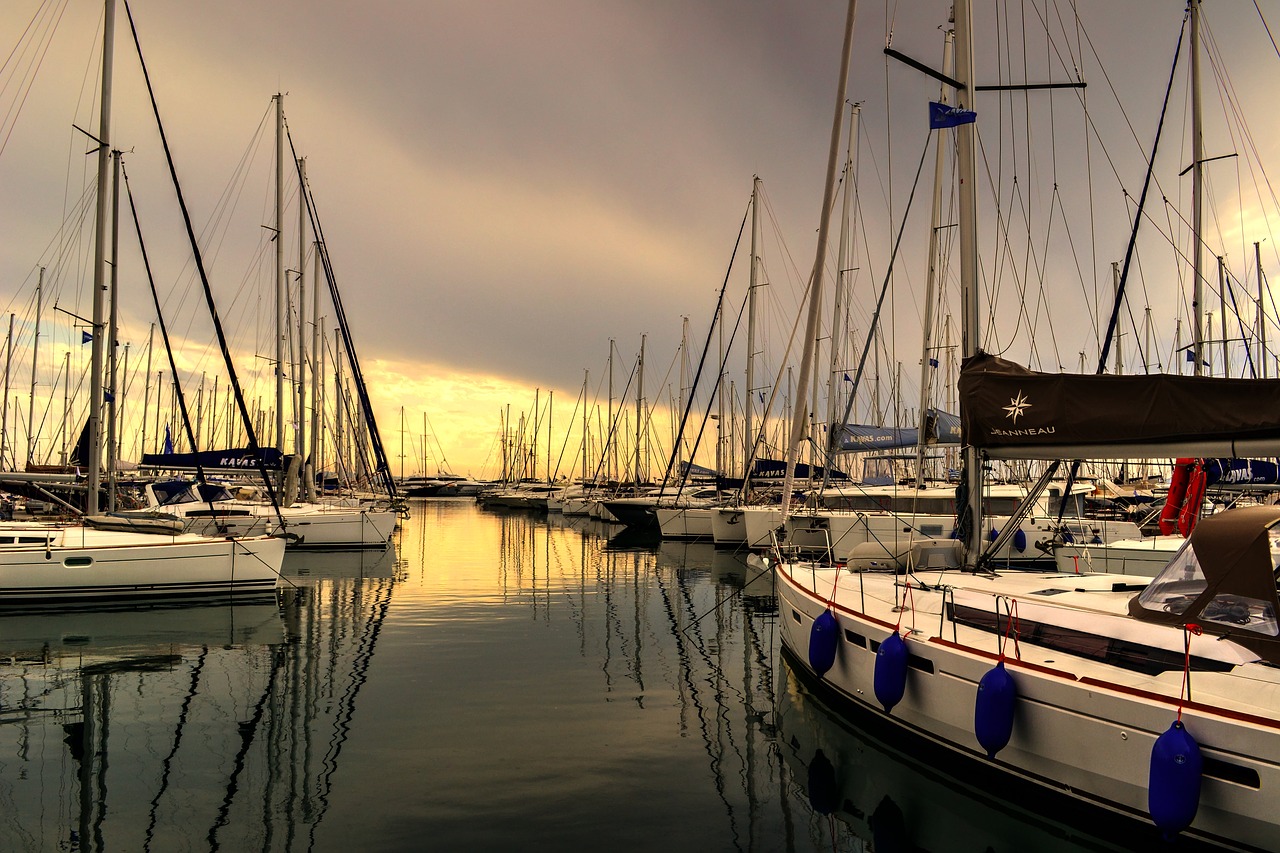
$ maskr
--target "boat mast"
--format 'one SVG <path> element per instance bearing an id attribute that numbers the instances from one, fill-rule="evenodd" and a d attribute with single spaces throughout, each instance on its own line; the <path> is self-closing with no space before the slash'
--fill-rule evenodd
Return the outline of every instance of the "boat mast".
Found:
<path id="1" fill-rule="evenodd" d="M 583 398 L 583 415 L 582 438 L 583 451 L 582 460 L 582 482 L 585 487 L 588 479 L 588 431 L 589 425 L 587 400 L 589 377 L 589 370 L 584 370 Z"/>
<path id="2" fill-rule="evenodd" d="M 341 335 L 335 335 L 335 357 L 334 361 L 335 379 L 334 387 L 335 409 L 336 413 L 334 427 L 334 452 L 340 471 L 348 471 L 343 423 L 347 405 L 347 399 L 342 371 L 343 359 L 343 344 Z"/>
<path id="3" fill-rule="evenodd" d="M 283 451 L 284 446 L 284 379 L 286 322 L 285 317 L 286 292 L 283 235 L 283 167 L 284 147 L 283 94 L 278 92 L 274 98 L 276 102 L 276 138 L 275 249 L 276 268 L 275 275 L 276 292 L 275 319 L 275 375 L 276 385 L 275 446 Z M 283 490 L 285 479 L 284 465 L 278 473 L 280 485 Z"/>
<path id="4" fill-rule="evenodd" d="M 1224 257 L 1219 255 L 1217 258 L 1219 278 L 1220 312 L 1220 327 L 1222 338 L 1222 352 L 1223 356 L 1222 367 L 1222 377 L 1229 377 L 1229 346 L 1227 338 L 1227 282 Z"/>
<path id="5" fill-rule="evenodd" d="M 840 403 L 845 389 L 839 378 L 846 368 L 845 348 L 848 336 L 847 301 L 849 297 L 849 260 L 851 245 L 850 223 L 854 182 L 854 156 L 860 113 L 860 104 L 850 104 L 850 118 L 843 174 L 841 237 L 839 242 L 828 377 L 828 402 L 826 422 L 830 431 L 827 444 L 829 450 L 835 446 L 840 425 L 836 422 L 845 407 Z"/>
<path id="6" fill-rule="evenodd" d="M 613 435 L 614 421 L 613 407 L 614 399 L 614 387 L 613 364 L 615 345 L 614 338 L 609 340 L 609 352 L 607 361 L 608 369 L 608 421 L 610 433 L 610 439 L 608 443 L 609 461 L 608 480 L 616 482 L 617 478 L 617 441 Z"/>
<path id="7" fill-rule="evenodd" d="M 679 412 L 684 413 L 689 404 L 692 393 L 690 387 L 691 367 L 688 350 L 688 325 L 689 319 L 687 315 L 682 317 L 682 338 L 680 347 L 681 359 L 679 387 Z M 678 461 L 684 458 L 687 447 L 682 431 L 673 419 L 673 429 L 677 431 L 673 436 L 673 447 L 677 447 L 678 451 L 674 458 Z M 688 463 L 692 463 L 692 459 L 688 459 Z"/>
<path id="8" fill-rule="evenodd" d="M 810 279 L 808 315 L 800 373 L 796 387 L 796 399 L 793 411 L 782 497 L 781 513 L 784 519 L 788 516 L 792 485 L 800 444 L 804 440 L 809 412 L 807 396 L 813 365 L 821 311 L 823 272 L 829 234 L 830 214 L 843 120 L 843 110 L 851 57 L 852 40 L 857 0 L 849 0 L 833 124 L 830 137 L 829 152 L 815 259 Z"/>
<path id="9" fill-rule="evenodd" d="M 962 357 L 968 360 L 979 351 L 979 297 L 976 204 L 976 167 L 975 152 L 976 122 L 961 123 L 956 129 L 958 154 L 960 266 L 962 318 Z M 956 77 L 962 87 L 956 92 L 959 109 L 975 111 L 973 39 L 970 0 L 955 3 Z M 969 445 L 964 450 L 964 461 L 970 522 L 965 543 L 969 563 L 975 561 L 980 553 L 982 542 L 982 461 L 976 447 Z"/>
<path id="10" fill-rule="evenodd" d="M 319 382 L 317 386 L 318 379 L 313 379 L 313 388 L 317 388 L 317 395 L 314 399 L 312 441 L 316 450 L 313 454 L 313 463 L 320 466 L 322 458 L 326 458 L 326 444 L 318 428 L 319 420 L 319 412 L 324 411 L 327 404 L 327 383 Z M 318 376 L 327 376 L 326 366 L 327 348 L 323 317 L 317 317 L 319 347 L 318 354 L 320 368 Z"/>
<path id="11" fill-rule="evenodd" d="M 1191 55 L 1192 117 L 1192 188 L 1193 200 L 1192 223 L 1193 257 L 1193 341 L 1194 375 L 1199 377 L 1203 372 L 1203 357 L 1204 339 L 1203 316 L 1204 311 L 1202 218 L 1203 214 L 1203 136 L 1200 76 L 1200 33 L 1199 28 L 1200 0 L 1189 0 L 1191 37 L 1190 46 Z"/>
<path id="12" fill-rule="evenodd" d="M 1122 341 L 1123 333 L 1119 325 L 1117 327 L 1115 337 L 1115 375 L 1123 375 L 1124 370 L 1122 348 Z M 1112 262 L 1113 284 L 1113 292 L 1117 300 L 1123 299 L 1121 292 L 1121 275 L 1119 262 Z"/>
<path id="13" fill-rule="evenodd" d="M 88 420 L 89 440 L 87 472 L 86 515 L 97 514 L 99 507 L 100 466 L 102 453 L 101 409 L 103 398 L 103 378 L 104 356 L 102 334 L 104 323 L 103 293 L 105 282 L 105 266 L 108 164 L 110 150 L 109 139 L 111 112 L 111 95 L 115 10 L 115 0 L 105 0 L 102 63 L 102 90 L 98 139 L 97 199 L 92 310 L 91 373 Z"/>
<path id="14" fill-rule="evenodd" d="M 935 169 L 928 253 L 928 268 L 924 312 L 920 391 L 915 478 L 917 489 L 923 488 L 925 479 L 924 459 L 927 440 L 929 395 L 937 359 L 931 359 L 934 308 L 937 297 L 940 260 L 939 238 L 941 225 L 942 195 L 942 180 L 945 156 L 944 137 L 940 133 L 935 135 Z M 943 74 L 951 75 L 954 58 L 954 30 L 949 29 L 944 32 Z M 945 105 L 948 101 L 947 85 L 942 85 L 938 100 Z"/>
<path id="15" fill-rule="evenodd" d="M 10 372 L 12 356 L 12 350 L 15 315 L 11 312 L 9 321 L 8 334 L 6 338 L 6 351 L 3 398 L 0 402 L 0 469 L 6 465 L 8 438 L 8 401 L 10 386 Z M 15 455 L 15 468 L 16 466 L 16 453 Z"/>
<path id="16" fill-rule="evenodd" d="M 305 337 L 306 309 L 305 260 L 306 247 L 305 158 L 298 158 L 299 195 L 298 214 L 299 227 L 298 266 L 298 291 L 297 308 L 298 316 L 297 361 L 295 377 L 297 406 L 296 451 L 301 463 L 300 468 L 302 482 L 306 483 L 307 459 L 306 428 L 306 378 L 304 341 Z M 310 491 L 304 486 L 299 490 L 305 493 Z"/>
<path id="17" fill-rule="evenodd" d="M 40 332 L 40 316 L 42 307 L 43 280 L 46 267 L 40 267 L 36 292 L 36 311 L 34 321 L 33 350 L 28 417 L 28 435 L 27 464 L 34 462 L 35 448 L 34 415 L 34 402 L 37 379 L 38 351 L 38 344 Z"/>
<path id="18" fill-rule="evenodd" d="M 106 395 L 107 419 L 106 463 L 108 512 L 116 512 L 116 485 L 117 473 L 116 462 L 119 455 L 117 426 L 118 400 L 120 390 L 118 384 L 117 328 L 118 312 L 119 182 L 120 174 L 121 152 L 116 150 L 111 152 L 113 168 L 112 187 L 112 218 L 109 316 L 107 332 L 107 349 L 109 388 L 109 396 Z"/>
<path id="19" fill-rule="evenodd" d="M 151 385 L 150 376 L 152 365 L 152 359 L 155 325 L 154 321 L 150 326 L 147 354 L 148 355 L 144 383 L 144 403 L 142 411 L 140 443 L 139 448 L 139 459 L 147 450 L 146 440 L 147 434 L 147 421 L 149 413 Z"/>
<path id="20" fill-rule="evenodd" d="M 755 439 L 752 416 L 754 405 L 754 369 L 756 350 L 755 336 L 759 257 L 759 242 L 760 224 L 758 216 L 760 179 L 754 175 L 752 195 L 752 225 L 748 299 L 747 352 L 744 403 L 744 466 L 749 465 L 753 455 Z M 743 468 L 744 485 L 751 472 Z"/>
<path id="21" fill-rule="evenodd" d="M 642 417 L 643 397 L 643 373 L 645 344 L 647 335 L 642 334 L 642 338 L 637 369 L 636 417 L 635 476 L 635 481 L 638 486 L 643 482 L 641 471 L 642 441 L 641 443 L 643 423 Z"/>
<path id="22" fill-rule="evenodd" d="M 311 412 L 309 464 L 307 468 L 307 498 L 314 501 L 317 497 L 316 474 L 321 465 L 319 428 L 320 424 L 320 413 L 322 409 L 321 392 L 322 359 L 320 308 L 320 286 L 322 273 L 320 244 L 317 240 L 314 244 L 314 260 L 312 330 L 311 385 L 312 408 Z"/>
<path id="23" fill-rule="evenodd" d="M 1257 274 L 1258 292 L 1257 322 L 1258 328 L 1258 353 L 1259 377 L 1266 380 L 1268 374 L 1266 363 L 1266 343 L 1264 297 L 1264 284 L 1260 250 L 1260 242 L 1254 242 L 1255 260 Z"/>
<path id="24" fill-rule="evenodd" d="M 70 395 L 69 378 L 69 365 L 70 351 L 64 353 L 63 383 L 64 387 L 64 403 L 60 427 L 60 441 L 59 446 L 60 450 L 59 463 L 64 466 L 68 464 L 67 429 L 70 409 L 69 400 Z M 46 458 L 52 457 L 53 449 L 52 444 Z M 16 409 L 18 399 L 15 397 L 14 404 Z M 55 377 L 54 389 L 56 389 L 57 381 Z M 16 466 L 16 446 L 14 453 Z"/>
<path id="25" fill-rule="evenodd" d="M 726 473 L 725 460 L 726 391 L 727 379 L 727 354 L 725 348 L 725 325 L 721 320 L 717 327 L 719 351 L 718 377 L 716 386 L 717 396 L 715 466 L 718 479 Z M 717 315 L 722 318 L 723 314 L 725 294 L 722 289 Z"/>

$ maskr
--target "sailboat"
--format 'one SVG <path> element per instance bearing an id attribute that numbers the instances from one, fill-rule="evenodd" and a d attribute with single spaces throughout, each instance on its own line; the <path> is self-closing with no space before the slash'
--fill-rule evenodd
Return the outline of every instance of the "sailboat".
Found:
<path id="1" fill-rule="evenodd" d="M 0 605 L 35 602 L 72 603 L 138 598 L 257 594 L 274 591 L 283 559 L 284 541 L 268 536 L 246 538 L 202 536 L 184 532 L 178 527 L 98 514 L 102 434 L 100 413 L 104 399 L 102 379 L 104 363 L 104 287 L 112 64 L 115 0 L 105 0 L 102 88 L 98 157 L 98 195 L 94 277 L 88 472 L 86 515 L 80 523 L 67 526 L 9 521 L 0 525 Z"/>
<path id="2" fill-rule="evenodd" d="M 396 510 L 355 501 L 330 501 L 308 500 L 304 494 L 279 506 L 231 493 L 227 488 L 213 484 L 179 480 L 147 487 L 148 507 L 137 514 L 171 515 L 181 519 L 187 531 L 214 535 L 262 533 L 284 534 L 290 548 L 355 549 L 387 547 L 396 526 Z M 285 309 L 285 276 L 283 246 L 283 173 L 285 132 L 282 94 L 275 95 L 277 165 L 276 174 L 276 437 L 283 444 L 286 400 L 284 374 L 286 328 Z M 300 184 L 299 275 L 304 267 L 305 242 L 303 235 L 309 200 L 304 168 L 299 160 L 298 171 Z M 160 467 L 190 465 L 186 454 L 161 454 L 143 458 Z M 297 382 L 299 425 L 303 422 L 305 392 L 300 344 Z M 299 428 L 297 462 L 309 455 Z M 233 462 L 238 469 L 257 467 L 241 457 Z M 314 495 L 314 477 L 303 476 L 304 483 Z M 267 449 L 261 455 L 265 460 L 269 453 L 280 459 L 280 449 Z M 317 240 L 317 268 L 322 260 L 322 244 Z M 212 452 L 215 459 L 228 456 L 228 452 Z M 278 469 L 282 487 L 284 482 L 283 470 Z M 303 306 L 299 306 L 299 316 L 306 314 Z M 313 421 L 312 434 L 318 432 Z"/>
<path id="3" fill-rule="evenodd" d="M 1151 847 L 1178 835 L 1231 850 L 1274 850 L 1280 827 L 1271 792 L 1280 781 L 1280 612 L 1275 573 L 1280 547 L 1280 508 L 1260 506 L 1232 510 L 1204 519 L 1154 580 L 1126 575 L 990 571 L 983 561 L 979 467 L 983 458 L 1084 458 L 1088 447 L 1101 459 L 1262 451 L 1274 455 L 1280 447 L 1280 382 L 1267 380 L 1038 374 L 983 353 L 978 348 L 974 176 L 975 129 L 972 119 L 956 127 L 960 153 L 961 275 L 965 301 L 965 360 L 959 383 L 972 517 L 965 542 L 965 570 L 931 567 L 928 553 L 904 571 L 866 571 L 774 551 L 783 652 L 799 677 L 838 703 L 844 713 L 959 769 L 959 778 L 992 780 L 987 792 L 1090 825 L 1124 825 Z M 973 110 L 973 44 L 969 4 L 956 3 L 958 108 Z M 1238 399 L 1247 382 L 1249 411 L 1221 403 Z M 1191 0 L 1193 27 L 1199 0 Z"/>

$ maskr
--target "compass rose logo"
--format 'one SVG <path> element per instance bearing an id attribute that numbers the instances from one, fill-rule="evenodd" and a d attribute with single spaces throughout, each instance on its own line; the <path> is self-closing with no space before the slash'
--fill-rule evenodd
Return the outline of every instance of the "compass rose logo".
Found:
<path id="1" fill-rule="evenodd" d="M 1016 423 L 1018 417 L 1025 415 L 1026 411 L 1031 405 L 1020 389 L 1017 396 L 1012 398 L 1009 406 L 1003 408 L 1013 423 Z"/>

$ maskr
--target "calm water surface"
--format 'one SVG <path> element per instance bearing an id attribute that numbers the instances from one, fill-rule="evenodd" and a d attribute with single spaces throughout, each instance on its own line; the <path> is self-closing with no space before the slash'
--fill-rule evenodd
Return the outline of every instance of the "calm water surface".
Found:
<path id="1" fill-rule="evenodd" d="M 599 524 L 481 510 L 468 501 L 415 502 L 389 553 L 288 555 L 286 594 L 259 604 L 0 617 L 0 850 L 74 851 L 345 850 L 984 851 L 1073 850 L 1099 846 L 1062 827 L 1018 814 L 867 740 L 804 692 L 779 658 L 772 581 L 749 570 L 742 557 L 704 545 L 629 541 Z"/>

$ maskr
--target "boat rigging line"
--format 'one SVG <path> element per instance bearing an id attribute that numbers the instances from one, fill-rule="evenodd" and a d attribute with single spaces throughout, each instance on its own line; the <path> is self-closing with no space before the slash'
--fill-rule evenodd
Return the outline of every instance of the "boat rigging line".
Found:
<path id="1" fill-rule="evenodd" d="M 129 3 L 125 0 L 125 8 L 134 42 L 174 188 L 213 325 L 228 371 L 229 379 L 248 439 L 249 448 L 253 453 L 260 474 L 282 530 L 287 529 L 271 479 L 268 475 L 262 456 L 252 422 L 230 354 L 221 321 L 214 302 L 202 254 L 195 236 L 190 214 L 177 176 L 175 164 L 161 118 L 150 77 L 143 55 L 136 26 Z"/>
<path id="2" fill-rule="evenodd" d="M 317 247 L 323 267 L 332 303 L 346 349 L 348 359 L 363 410 L 377 464 L 377 472 L 390 499 L 395 503 L 398 497 L 395 483 L 373 411 L 367 387 L 359 361 L 327 248 L 327 241 L 323 233 L 315 203 L 314 196 L 301 170 L 291 134 L 286 127 L 286 133 L 295 165 L 298 169 L 300 193 L 314 233 L 317 238 Z"/>
<path id="3" fill-rule="evenodd" d="M 1100 374 L 1104 372 L 1118 321 L 1142 217 L 1155 166 L 1156 155 L 1161 137 L 1173 86 L 1182 44 L 1186 33 L 1186 18 L 1184 18 L 1184 25 L 1180 32 L 1161 111 L 1142 189 L 1134 216 L 1134 221 L 1125 255 L 1106 334 L 1103 341 L 1096 373 Z M 1194 239 L 1199 240 L 1201 236 L 1197 234 Z"/>
<path id="4" fill-rule="evenodd" d="M 743 216 L 725 276 L 716 302 L 716 306 L 691 388 L 689 399 L 684 408 L 676 435 L 676 440 L 673 444 L 672 454 L 660 488 L 660 495 L 664 492 L 680 450 L 680 446 L 696 390 L 706 362 L 714 331 L 721 320 L 724 296 L 750 212 L 749 203 Z M 711 393 L 713 398 L 724 371 L 720 369 Z M 681 487 L 687 478 L 687 469 L 681 480 Z M 700 428 L 699 439 L 702 432 Z"/>

